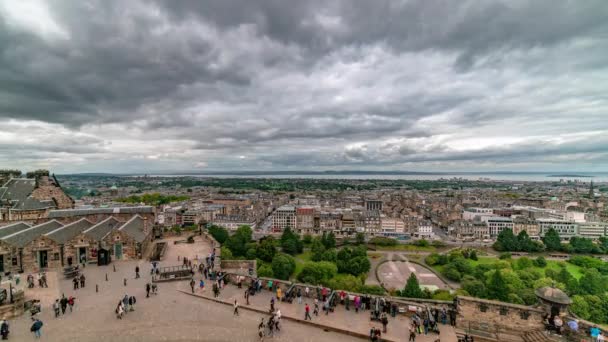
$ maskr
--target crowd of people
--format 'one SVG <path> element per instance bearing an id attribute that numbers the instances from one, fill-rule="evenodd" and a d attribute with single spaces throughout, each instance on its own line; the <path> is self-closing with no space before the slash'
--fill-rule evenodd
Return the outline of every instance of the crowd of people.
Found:
<path id="1" fill-rule="evenodd" d="M 136 297 L 125 294 L 123 298 L 119 301 L 117 306 L 115 310 L 117 318 L 120 319 L 129 312 L 135 311 Z"/>

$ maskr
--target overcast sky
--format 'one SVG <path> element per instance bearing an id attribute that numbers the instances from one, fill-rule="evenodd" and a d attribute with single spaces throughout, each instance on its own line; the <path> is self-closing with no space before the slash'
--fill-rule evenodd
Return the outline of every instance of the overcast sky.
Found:
<path id="1" fill-rule="evenodd" d="M 608 3 L 604 0 L 515 0 L 289 1 L 285 0 L 75 1 L 0 0 L 0 168 L 47 168 L 57 173 L 82 172 L 125 172 L 243 170 L 328 170 L 332 169 L 436 171 L 529 170 L 608 171 Z"/>

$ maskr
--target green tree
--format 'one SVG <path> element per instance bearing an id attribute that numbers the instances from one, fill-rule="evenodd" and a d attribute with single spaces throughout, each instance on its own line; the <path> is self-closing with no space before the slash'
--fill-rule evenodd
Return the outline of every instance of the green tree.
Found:
<path id="1" fill-rule="evenodd" d="M 323 260 L 323 254 L 326 250 L 320 238 L 316 237 L 312 240 L 311 249 L 311 260 L 315 261 L 319 261 Z"/>
<path id="2" fill-rule="evenodd" d="M 278 254 L 273 258 L 272 263 L 272 270 L 275 277 L 279 279 L 286 280 L 291 276 L 295 269 L 296 265 L 294 258 L 289 255 L 283 254 Z"/>
<path id="3" fill-rule="evenodd" d="M 520 251 L 519 243 L 512 230 L 510 229 L 503 229 L 499 234 L 496 241 L 492 247 L 498 251 Z"/>
<path id="4" fill-rule="evenodd" d="M 504 278 L 501 274 L 501 270 L 496 269 L 491 276 L 488 282 L 487 287 L 487 292 L 488 298 L 492 299 L 496 299 L 502 301 L 508 301 L 508 296 L 509 290 Z"/>
<path id="5" fill-rule="evenodd" d="M 281 245 L 283 252 L 293 255 L 297 254 L 302 252 L 303 248 L 303 244 L 298 235 L 292 232 L 290 227 L 285 228 L 281 237 Z"/>
<path id="6" fill-rule="evenodd" d="M 322 237 L 322 242 L 326 249 L 331 249 L 336 247 L 336 241 L 335 234 L 332 232 L 328 233 L 330 234 L 326 234 L 324 233 Z"/>
<path id="7" fill-rule="evenodd" d="M 267 262 L 271 262 L 276 254 L 276 248 L 275 246 L 276 242 L 272 236 L 268 236 L 260 241 L 256 248 L 256 256 L 260 259 Z"/>
<path id="8" fill-rule="evenodd" d="M 516 260 L 516 269 L 522 270 L 533 266 L 533 261 L 526 257 L 520 257 L 520 258 Z"/>
<path id="9" fill-rule="evenodd" d="M 332 278 L 337 274 L 337 269 L 336 264 L 330 262 L 323 261 L 319 262 L 308 262 L 304 264 L 302 270 L 298 275 L 298 280 L 304 283 L 309 284 L 315 285 L 320 284 L 327 281 Z"/>
<path id="10" fill-rule="evenodd" d="M 272 266 L 267 264 L 262 264 L 257 270 L 257 274 L 259 277 L 263 277 L 274 278 L 273 269 L 272 271 Z"/>
<path id="11" fill-rule="evenodd" d="M 466 290 L 469 295 L 471 296 L 483 298 L 486 296 L 486 287 L 484 283 L 479 280 L 469 276 L 466 276 L 463 280 L 461 284 L 462 289 Z"/>
<path id="12" fill-rule="evenodd" d="M 586 269 L 583 275 L 580 279 L 579 284 L 580 291 L 582 294 L 595 295 L 600 295 L 605 293 L 607 289 L 606 283 L 605 281 L 597 269 Z"/>
<path id="13" fill-rule="evenodd" d="M 311 244 L 313 238 L 312 237 L 310 234 L 305 234 L 302 239 L 302 242 L 307 245 Z"/>
<path id="14" fill-rule="evenodd" d="M 424 295 L 422 289 L 421 289 L 417 278 L 415 274 L 415 273 L 412 272 L 409 277 L 406 283 L 405 288 L 401 292 L 401 296 L 409 298 L 424 298 Z"/>
<path id="15" fill-rule="evenodd" d="M 469 255 L 469 258 L 472 260 L 477 261 L 478 259 L 478 258 L 476 250 L 472 250 Z"/>
<path id="16" fill-rule="evenodd" d="M 357 245 L 361 245 L 365 244 L 365 234 L 363 233 L 358 233 L 356 234 L 355 243 Z"/>
<path id="17" fill-rule="evenodd" d="M 550 228 L 545 234 L 542 240 L 544 244 L 547 251 L 559 251 L 562 249 L 561 240 L 559 234 L 554 228 Z"/>
<path id="18" fill-rule="evenodd" d="M 208 230 L 211 235 L 218 243 L 222 244 L 228 239 L 229 235 L 228 231 L 224 228 L 219 226 L 212 225 Z"/>
<path id="19" fill-rule="evenodd" d="M 225 245 L 228 249 L 230 249 L 234 256 L 241 257 L 246 256 L 248 248 L 247 244 L 251 241 L 252 233 L 252 229 L 248 226 L 240 226 L 235 233 L 226 240 Z"/>

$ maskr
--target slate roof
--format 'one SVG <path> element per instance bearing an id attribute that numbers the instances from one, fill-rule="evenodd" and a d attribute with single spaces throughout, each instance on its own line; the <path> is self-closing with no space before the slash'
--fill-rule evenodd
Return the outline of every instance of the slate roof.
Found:
<path id="1" fill-rule="evenodd" d="M 4 237 L 23 230 L 27 229 L 31 227 L 32 226 L 28 224 L 23 222 L 16 222 L 18 223 L 14 223 L 1 227 L 0 228 L 0 239 Z"/>
<path id="2" fill-rule="evenodd" d="M 138 215 L 134 215 L 131 219 L 121 226 L 118 230 L 123 232 L 130 236 L 136 241 L 141 243 L 146 239 L 146 235 L 144 232 L 144 221 L 142 217 Z"/>
<path id="3" fill-rule="evenodd" d="M 37 200 L 31 197 L 27 197 L 26 199 L 17 203 L 11 210 L 38 210 L 50 208 L 55 208 L 56 206 L 55 202 L 51 200 Z"/>
<path id="4" fill-rule="evenodd" d="M 46 236 L 61 244 L 67 243 L 66 242 L 94 225 L 94 224 L 84 218 L 76 221 L 45 234 Z"/>
<path id="5" fill-rule="evenodd" d="M 58 228 L 63 226 L 61 223 L 55 220 L 53 220 L 48 222 L 34 226 L 30 228 L 2 237 L 3 241 L 13 246 L 22 248 L 29 243 L 34 240 L 38 237 L 42 235 L 50 232 Z"/>
<path id="6" fill-rule="evenodd" d="M 83 231 L 83 233 L 96 241 L 100 241 L 114 229 L 118 228 L 120 226 L 121 222 L 117 220 L 113 217 L 109 217 L 104 220 Z"/>
<path id="7" fill-rule="evenodd" d="M 51 210 L 49 213 L 49 218 L 59 218 L 81 216 L 95 214 L 114 214 L 129 213 L 133 214 L 148 213 L 154 213 L 154 207 L 150 206 L 138 206 L 134 207 L 124 207 L 102 208 L 78 209 L 73 209 Z"/>
<path id="8" fill-rule="evenodd" d="M 33 179 L 13 178 L 5 183 L 3 187 L 7 188 L 6 189 L 3 194 L 1 200 L 9 200 L 15 202 L 20 202 L 26 200 L 30 194 L 34 191 L 37 182 Z"/>

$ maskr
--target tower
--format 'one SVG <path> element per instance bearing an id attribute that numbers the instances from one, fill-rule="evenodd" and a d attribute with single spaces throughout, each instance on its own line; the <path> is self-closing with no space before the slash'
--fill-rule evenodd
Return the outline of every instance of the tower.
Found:
<path id="1" fill-rule="evenodd" d="M 589 195 L 591 199 L 594 199 L 595 195 L 593 185 L 593 181 L 591 181 L 590 184 Z"/>

